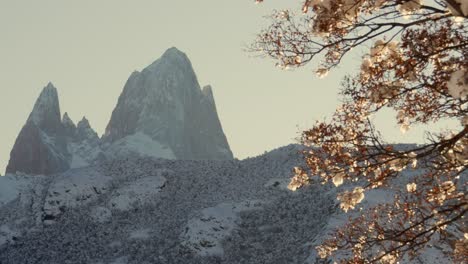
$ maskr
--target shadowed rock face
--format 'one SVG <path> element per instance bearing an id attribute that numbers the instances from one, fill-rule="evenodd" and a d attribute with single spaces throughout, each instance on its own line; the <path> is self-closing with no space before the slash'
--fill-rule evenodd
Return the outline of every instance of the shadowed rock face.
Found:
<path id="1" fill-rule="evenodd" d="M 80 122 L 78 122 L 76 132 L 75 141 L 79 142 L 84 141 L 91 141 L 97 143 L 101 140 L 100 139 L 98 135 L 91 127 L 89 122 L 86 118 L 84 116 Z"/>
<path id="2" fill-rule="evenodd" d="M 76 126 L 69 116 L 68 117 L 68 113 L 65 113 L 63 116 L 62 121 L 65 131 L 67 137 L 72 138 L 76 137 Z"/>
<path id="3" fill-rule="evenodd" d="M 42 91 L 36 102 L 34 107 L 25 125 L 18 136 L 10 155 L 10 160 L 6 170 L 7 173 L 13 173 L 20 172 L 33 175 L 47 175 L 62 172 L 72 168 L 80 167 L 89 165 L 97 158 L 100 153 L 100 140 L 97 134 L 91 127 L 88 120 L 84 117 L 76 126 L 66 112 L 60 120 L 60 108 L 57 90 L 50 82 Z"/>
<path id="4" fill-rule="evenodd" d="M 25 125 L 22 129 L 15 143 L 10 155 L 10 159 L 5 172 L 10 173 L 21 172 L 31 174 L 44 174 L 46 175 L 64 171 L 69 169 L 69 161 L 70 155 L 67 150 L 66 135 L 66 131 L 60 119 L 60 110 L 57 92 L 56 89 L 50 82 L 42 91 Z"/>
<path id="5" fill-rule="evenodd" d="M 178 159 L 232 159 L 233 156 L 218 117 L 211 87 L 207 87 L 202 91 L 190 61 L 186 55 L 175 48 L 171 48 L 164 53 L 162 57 L 146 68 L 141 72 L 134 72 L 128 80 L 113 112 L 104 137 L 104 142 L 111 143 L 136 133 L 143 133 L 162 145 L 170 148 Z"/>
<path id="6" fill-rule="evenodd" d="M 64 128 L 61 119 L 60 109 L 58 95 L 57 90 L 52 83 L 48 83 L 48 84 L 42 91 L 39 97 L 36 101 L 33 109 L 27 121 L 31 121 L 37 125 L 37 127 L 45 132 L 49 135 L 57 135 L 64 136 Z"/>

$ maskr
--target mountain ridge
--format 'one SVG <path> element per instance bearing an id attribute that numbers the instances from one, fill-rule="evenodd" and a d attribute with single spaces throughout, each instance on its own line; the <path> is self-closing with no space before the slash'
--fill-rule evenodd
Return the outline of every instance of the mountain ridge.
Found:
<path id="1" fill-rule="evenodd" d="M 58 91 L 51 81 L 42 89 L 26 122 L 18 136 L 10 154 L 10 159 L 6 169 L 6 173 L 52 174 L 114 158 L 132 155 L 159 157 L 169 159 L 232 159 L 233 157 L 218 116 L 211 86 L 200 87 L 197 77 L 188 56 L 173 46 L 164 52 L 162 56 L 141 71 L 134 71 L 128 79 L 113 111 L 105 132 L 101 137 L 92 128 L 85 116 L 76 125 L 66 112 L 61 115 Z"/>

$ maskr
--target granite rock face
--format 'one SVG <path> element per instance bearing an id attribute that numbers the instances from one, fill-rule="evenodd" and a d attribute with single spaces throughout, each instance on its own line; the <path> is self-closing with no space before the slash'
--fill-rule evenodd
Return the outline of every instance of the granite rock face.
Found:
<path id="1" fill-rule="evenodd" d="M 87 119 L 85 117 L 76 126 L 66 112 L 61 119 L 60 107 L 57 90 L 50 82 L 42 91 L 36 102 L 34 107 L 26 123 L 19 134 L 10 155 L 10 160 L 6 169 L 6 173 L 13 173 L 20 172 L 33 175 L 48 175 L 63 172 L 71 168 L 83 167 L 91 164 L 102 152 L 100 148 L 100 140 L 97 134 L 91 127 Z"/>
<path id="2" fill-rule="evenodd" d="M 75 125 L 67 112 L 61 117 L 57 90 L 50 82 L 42 91 L 26 123 L 18 136 L 10 155 L 10 160 L 5 172 L 10 173 L 20 172 L 35 175 L 41 174 L 46 175 L 63 172 L 71 168 L 80 168 L 102 161 L 137 156 L 170 159 L 195 160 L 221 160 L 232 159 L 233 156 L 219 120 L 211 85 L 201 89 L 191 63 L 186 55 L 174 47 L 166 51 L 162 57 L 140 72 L 134 72 L 127 82 L 115 108 L 103 138 L 99 137 L 85 117 Z"/>
<path id="3" fill-rule="evenodd" d="M 100 139 L 98 135 L 91 126 L 88 120 L 84 116 L 80 122 L 78 122 L 76 130 L 75 141 L 79 142 L 86 141 L 91 142 L 98 143 Z"/>
<path id="4" fill-rule="evenodd" d="M 42 91 L 34 106 L 34 107 L 26 123 L 18 136 L 10 155 L 10 159 L 6 169 L 6 173 L 12 173 L 21 172 L 29 174 L 51 174 L 65 171 L 70 168 L 69 164 L 70 154 L 67 149 L 66 130 L 60 119 L 60 108 L 58 99 L 57 90 L 50 82 Z"/>
<path id="5" fill-rule="evenodd" d="M 62 118 L 62 123 L 64 127 L 65 131 L 67 137 L 71 138 L 75 138 L 76 136 L 76 131 L 77 127 L 76 126 L 69 116 L 67 112 L 66 111 Z"/>
<path id="6" fill-rule="evenodd" d="M 103 139 L 108 145 L 127 137 L 142 134 L 148 136 L 159 145 L 172 151 L 177 159 L 207 160 L 212 159 L 232 159 L 233 156 L 219 120 L 211 87 L 207 86 L 202 91 L 190 61 L 187 56 L 176 48 L 169 48 L 162 57 L 140 72 L 134 72 L 129 78 L 114 110 Z"/>
<path id="7" fill-rule="evenodd" d="M 73 168 L 85 167 L 94 163 L 104 155 L 101 146 L 101 141 L 98 135 L 91 126 L 88 120 L 84 116 L 81 121 L 79 121 L 73 134 L 73 137 L 68 138 L 68 149 L 71 154 L 70 167 Z"/>

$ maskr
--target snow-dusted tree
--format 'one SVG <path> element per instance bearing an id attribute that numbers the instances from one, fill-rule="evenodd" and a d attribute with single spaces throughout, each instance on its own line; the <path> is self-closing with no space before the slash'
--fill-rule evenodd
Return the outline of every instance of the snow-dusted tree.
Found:
<path id="1" fill-rule="evenodd" d="M 395 178 L 401 178 L 401 170 L 416 168 L 414 177 L 405 177 L 404 187 L 398 190 L 393 202 L 382 204 L 363 213 L 338 230 L 316 250 L 323 259 L 339 251 L 348 263 L 394 263 L 403 257 L 413 257 L 429 244 L 444 240 L 452 247 L 455 257 L 465 261 L 468 257 L 468 234 L 465 215 L 468 209 L 466 178 L 468 158 L 468 0 L 462 0 L 308 0 L 303 2 L 301 16 L 289 11 L 277 11 L 271 17 L 271 25 L 260 33 L 252 48 L 276 59 L 280 67 L 301 67 L 318 56 L 324 56 L 316 73 L 322 77 L 341 62 L 342 58 L 355 47 L 371 47 L 363 57 L 359 74 L 345 78 L 342 93 L 344 100 L 329 122 L 319 122 L 311 129 L 303 132 L 302 143 L 307 147 L 303 152 L 307 166 L 295 169 L 295 175 L 288 187 L 295 189 L 310 183 L 316 177 L 324 182 L 331 181 L 337 186 L 346 181 L 364 183 L 352 190 L 343 192 L 337 197 L 344 212 L 355 208 L 365 197 L 366 191 L 376 188 L 391 188 Z M 398 148 L 384 143 L 368 117 L 386 107 L 396 110 L 396 119 L 404 134 L 413 124 L 430 124 L 441 119 L 458 119 L 461 123 L 460 130 L 443 133 L 428 133 L 429 144 Z M 461 230 L 461 236 L 453 235 L 452 229 Z"/>

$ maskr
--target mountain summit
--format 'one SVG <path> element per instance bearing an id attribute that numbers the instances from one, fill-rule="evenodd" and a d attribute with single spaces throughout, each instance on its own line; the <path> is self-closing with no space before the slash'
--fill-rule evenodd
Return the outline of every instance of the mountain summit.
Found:
<path id="1" fill-rule="evenodd" d="M 70 156 L 67 148 L 66 137 L 66 131 L 61 121 L 60 110 L 57 89 L 50 82 L 41 92 L 27 121 L 17 138 L 10 155 L 10 159 L 6 169 L 6 173 L 15 173 L 18 171 L 30 174 L 50 174 L 64 171 L 70 168 L 69 162 Z"/>
<path id="2" fill-rule="evenodd" d="M 62 172 L 72 168 L 84 167 L 99 161 L 132 156 L 146 156 L 169 159 L 214 160 L 232 159 L 233 155 L 223 131 L 217 112 L 212 88 L 208 85 L 201 89 L 191 63 L 187 55 L 175 48 L 170 48 L 157 60 L 142 71 L 132 73 L 124 87 L 103 138 L 99 138 L 85 117 L 76 125 L 66 112 L 61 119 L 58 91 L 51 82 L 41 92 L 26 123 L 18 136 L 11 153 L 7 173 L 23 172 L 29 174 L 52 174 Z"/>
<path id="3" fill-rule="evenodd" d="M 150 140 L 161 148 L 162 153 L 152 153 L 157 156 L 180 159 L 229 159 L 233 157 L 219 120 L 211 88 L 201 89 L 191 63 L 187 55 L 176 48 L 170 48 L 157 60 L 142 71 L 132 73 L 124 87 L 103 138 L 105 142 L 112 143 L 128 139 L 142 141 Z"/>
<path id="4" fill-rule="evenodd" d="M 68 115 L 68 112 L 64 114 L 62 120 L 57 89 L 50 82 L 41 92 L 26 123 L 17 138 L 10 155 L 10 159 L 6 169 L 6 173 L 14 173 L 19 172 L 36 175 L 41 174 L 46 175 L 63 172 L 71 168 L 81 167 L 86 166 L 94 162 L 101 153 L 99 137 L 90 126 L 88 121 L 84 118 L 76 126 Z"/>
<path id="5" fill-rule="evenodd" d="M 60 134 L 63 129 L 61 121 L 60 110 L 58 95 L 57 90 L 51 82 L 49 82 L 46 87 L 44 87 L 38 98 L 30 115 L 28 121 L 34 122 L 39 128 L 52 134 Z"/>

